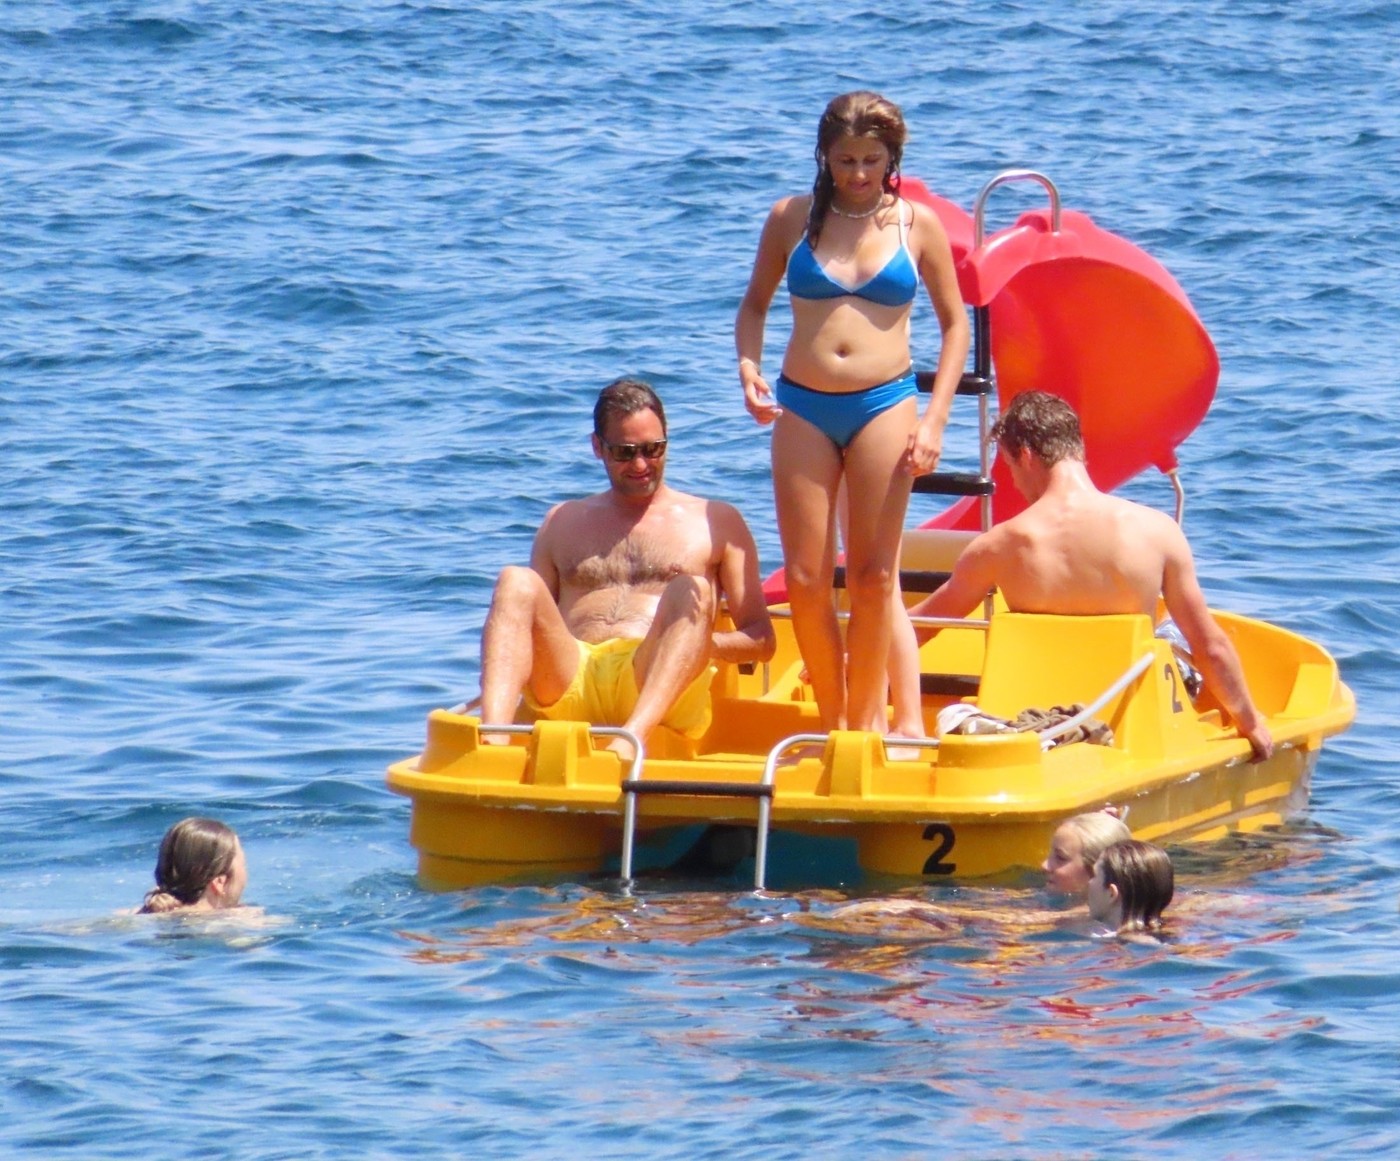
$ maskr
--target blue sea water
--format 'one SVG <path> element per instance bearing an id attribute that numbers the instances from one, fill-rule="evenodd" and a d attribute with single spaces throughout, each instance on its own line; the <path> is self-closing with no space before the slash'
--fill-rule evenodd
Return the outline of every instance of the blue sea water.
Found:
<path id="1" fill-rule="evenodd" d="M 1274 1157 L 1391 1155 L 1400 1150 L 1400 855 L 1397 690 L 1400 281 L 1400 4 L 1378 0 L 1137 5 L 710 3 L 662 9 L 628 0 L 494 2 L 0 2 L 0 1038 L 0 1154 L 41 1157 Z M 549 503 L 597 487 L 586 416 L 598 386 L 624 371 L 653 379 L 672 411 L 673 483 L 737 501 L 776 566 L 765 437 L 741 410 L 729 329 L 767 205 L 809 184 L 815 118 L 830 95 L 875 87 L 902 103 L 912 129 L 904 169 L 965 206 L 1000 168 L 1042 168 L 1074 207 L 1154 253 L 1189 293 L 1222 355 L 1218 400 L 1182 451 L 1188 526 L 1211 603 L 1283 623 L 1332 649 L 1360 702 L 1356 726 L 1325 749 L 1308 811 L 1283 832 L 1184 856 L 1180 884 L 1209 905 L 1182 909 L 1170 947 L 1126 947 L 1005 920 L 1045 901 L 1033 883 L 939 889 L 947 926 L 843 934 L 806 922 L 862 890 L 748 893 L 658 881 L 628 899 L 604 882 L 428 893 L 415 884 L 405 802 L 384 790 L 384 765 L 419 747 L 426 711 L 474 692 L 477 637 L 496 570 L 522 559 Z M 145 892 L 162 830 L 189 812 L 224 817 L 242 834 L 268 927 L 193 926 L 113 918 Z M 995 227 L 1037 200 L 1015 188 L 992 203 Z M 920 363 L 936 358 L 934 319 L 915 319 Z M 1168 507 L 1167 485 L 1144 477 L 1128 493 Z M 769 322 L 770 360 L 782 349 L 780 306 Z M 948 450 L 973 447 L 964 419 Z"/>

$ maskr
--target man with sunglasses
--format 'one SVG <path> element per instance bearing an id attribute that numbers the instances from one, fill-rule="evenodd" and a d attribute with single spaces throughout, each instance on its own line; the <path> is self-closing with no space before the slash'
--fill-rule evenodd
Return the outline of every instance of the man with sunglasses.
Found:
<path id="1" fill-rule="evenodd" d="M 484 724 L 513 722 L 522 693 L 536 716 L 626 727 L 644 742 L 658 724 L 697 739 L 709 728 L 712 661 L 765 661 L 773 655 L 775 640 L 760 582 L 756 545 L 741 515 L 733 506 L 674 491 L 663 480 L 668 441 L 664 408 L 651 386 L 638 380 L 620 379 L 602 389 L 594 409 L 593 451 L 608 475 L 609 487 L 596 495 L 560 503 L 549 511 L 534 541 L 529 568 L 509 566 L 500 574 L 482 636 L 481 714 Z M 720 632 L 715 621 L 722 598 L 735 628 Z M 611 747 L 630 758 L 630 746 L 616 738 Z M 505 742 L 508 736 L 487 734 L 486 741 Z"/>

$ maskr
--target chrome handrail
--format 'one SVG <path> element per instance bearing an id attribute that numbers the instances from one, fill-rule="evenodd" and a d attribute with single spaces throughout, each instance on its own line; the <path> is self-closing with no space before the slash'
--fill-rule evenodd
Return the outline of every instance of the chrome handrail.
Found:
<path id="1" fill-rule="evenodd" d="M 920 616 L 910 615 L 910 622 L 917 627 L 938 628 L 970 628 L 986 630 L 990 627 L 987 619 L 947 617 Z M 769 608 L 770 618 L 779 619 L 791 619 L 792 615 L 790 608 Z M 849 621 L 850 613 L 845 610 L 836 610 L 837 621 Z"/>
<path id="2" fill-rule="evenodd" d="M 1185 499 L 1185 492 L 1179 477 L 1179 471 L 1176 467 L 1165 472 L 1171 483 L 1175 496 L 1175 520 L 1178 526 L 1182 525 L 1184 513 Z"/>
<path id="3" fill-rule="evenodd" d="M 1031 180 L 1038 182 L 1046 189 L 1050 200 L 1052 233 L 1059 233 L 1061 228 L 1061 209 L 1059 192 L 1053 181 L 1045 175 L 1031 169 L 1010 169 L 997 174 L 984 185 L 977 196 L 974 207 L 974 249 L 980 249 L 985 239 L 985 212 L 986 202 L 991 192 L 1000 186 L 1014 181 Z"/>

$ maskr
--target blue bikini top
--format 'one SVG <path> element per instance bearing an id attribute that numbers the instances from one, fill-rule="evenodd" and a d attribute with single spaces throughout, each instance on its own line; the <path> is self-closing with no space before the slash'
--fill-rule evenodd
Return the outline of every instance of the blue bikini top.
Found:
<path id="1" fill-rule="evenodd" d="M 906 306 L 914 300 L 918 284 L 918 273 L 906 241 L 906 227 L 900 202 L 899 247 L 880 271 L 858 286 L 849 287 L 832 278 L 819 263 L 806 237 L 802 238 L 792 252 L 787 267 L 788 292 L 795 298 L 818 300 L 849 296 L 857 297 L 885 306 Z"/>

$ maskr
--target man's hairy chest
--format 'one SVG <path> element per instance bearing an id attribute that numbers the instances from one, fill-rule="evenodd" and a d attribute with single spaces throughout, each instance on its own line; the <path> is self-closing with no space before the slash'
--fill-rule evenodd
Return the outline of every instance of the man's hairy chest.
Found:
<path id="1" fill-rule="evenodd" d="M 587 592 L 610 588 L 635 588 L 659 590 L 679 575 L 706 575 L 711 572 L 708 545 L 688 538 L 665 538 L 633 533 L 608 545 L 564 555 L 558 562 L 560 580 L 565 587 Z"/>

